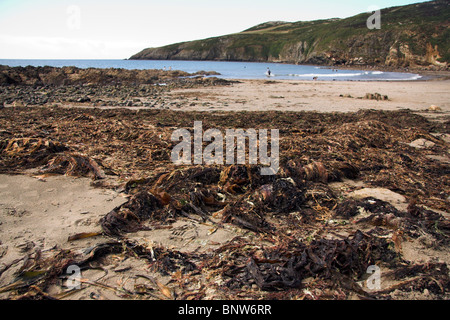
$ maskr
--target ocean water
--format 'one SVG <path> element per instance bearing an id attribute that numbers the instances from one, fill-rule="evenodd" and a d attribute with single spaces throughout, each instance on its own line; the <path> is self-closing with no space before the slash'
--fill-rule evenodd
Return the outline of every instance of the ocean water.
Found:
<path id="1" fill-rule="evenodd" d="M 411 73 L 353 70 L 338 70 L 326 67 L 303 65 L 272 63 L 240 62 L 206 61 L 186 61 L 164 60 L 24 60 L 0 59 L 0 65 L 17 66 L 51 66 L 56 67 L 73 66 L 81 68 L 112 68 L 135 69 L 166 69 L 179 70 L 194 73 L 198 71 L 215 71 L 220 73 L 219 78 L 230 79 L 249 79 L 292 80 L 309 80 L 328 81 L 411 81 L 421 79 L 420 75 Z M 270 69 L 270 76 L 267 74 Z"/>

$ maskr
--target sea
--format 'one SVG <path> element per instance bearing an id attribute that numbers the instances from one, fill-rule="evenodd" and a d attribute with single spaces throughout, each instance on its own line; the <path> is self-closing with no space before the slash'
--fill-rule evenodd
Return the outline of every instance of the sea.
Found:
<path id="1" fill-rule="evenodd" d="M 0 59 L 0 65 L 5 65 L 13 67 L 18 66 L 50 66 L 55 67 L 74 66 L 80 68 L 105 68 L 144 69 L 180 70 L 190 73 L 194 73 L 200 71 L 214 71 L 221 74 L 213 76 L 220 78 L 229 79 L 255 79 L 288 80 L 343 81 L 412 81 L 422 79 L 421 75 L 413 73 L 409 73 L 393 72 L 338 69 L 320 66 L 273 63 L 243 62 L 213 61 L 190 61 L 168 60 L 30 60 Z"/>

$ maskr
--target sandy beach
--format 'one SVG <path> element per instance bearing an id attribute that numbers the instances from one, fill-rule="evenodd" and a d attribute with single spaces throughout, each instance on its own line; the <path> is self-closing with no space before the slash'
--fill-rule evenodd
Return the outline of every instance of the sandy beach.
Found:
<path id="1" fill-rule="evenodd" d="M 0 299 L 20 313 L 41 314 L 57 311 L 35 301 L 114 301 L 114 307 L 97 309 L 100 315 L 137 312 L 137 308 L 120 308 L 120 303 L 139 302 L 144 315 L 180 318 L 220 318 L 243 316 L 283 319 L 306 314 L 305 305 L 315 314 L 331 318 L 344 308 L 321 308 L 305 301 L 411 301 L 414 307 L 397 305 L 406 318 L 425 308 L 418 300 L 429 300 L 434 308 L 450 298 L 450 0 L 354 1 L 247 1 L 218 3 L 213 1 L 129 1 L 104 4 L 93 1 L 0 1 L 0 275 Z M 22 308 L 12 301 L 33 301 L 33 306 Z M 380 316 L 387 316 L 386 309 L 376 308 Z"/>
<path id="2" fill-rule="evenodd" d="M 390 110 L 409 109 L 416 111 L 425 111 L 432 105 L 440 106 L 441 111 L 446 113 L 450 111 L 450 80 L 438 81 L 381 82 L 332 81 L 295 81 L 281 80 L 277 81 L 263 80 L 239 80 L 239 82 L 222 88 L 209 87 L 195 90 L 173 90 L 167 97 L 175 102 L 183 102 L 183 107 L 178 109 L 189 111 L 263 111 L 267 110 L 288 111 L 344 112 L 353 112 L 363 109 Z M 373 94 L 377 93 L 388 96 L 388 100 L 384 101 L 370 100 L 364 98 L 367 93 Z"/>
<path id="3" fill-rule="evenodd" d="M 448 187 L 450 96 L 450 80 L 401 82 L 348 82 L 241 80 L 226 84 L 199 77 L 193 82 L 172 87 L 123 87 L 123 93 L 99 87 L 74 87 L 90 99 L 68 102 L 69 92 L 58 101 L 33 105 L 24 98 L 24 89 L 14 98 L 14 89 L 5 90 L 8 101 L 0 112 L 0 298 L 109 299 L 226 299 L 237 296 L 241 298 L 315 298 L 448 299 L 446 267 L 450 262 L 448 245 L 449 193 Z M 219 128 L 248 127 L 277 128 L 282 131 L 281 154 L 284 159 L 280 177 L 263 183 L 252 171 L 237 180 L 240 168 L 193 166 L 178 168 L 169 161 L 171 132 L 178 127 L 190 128 L 195 120 L 203 120 L 206 126 Z M 352 242 L 360 230 L 365 236 L 354 247 L 375 248 L 373 252 L 365 251 L 370 260 L 345 264 L 346 277 L 352 277 L 352 289 L 334 290 L 330 276 L 311 252 L 334 269 L 331 251 Z M 291 250 L 310 250 L 311 261 L 306 270 L 317 270 L 317 277 L 305 271 L 300 281 L 310 289 L 298 288 L 285 279 L 270 282 L 275 265 L 283 271 Z M 379 264 L 386 275 L 381 290 L 372 293 L 367 287 L 365 269 L 372 263 Z M 71 263 L 83 267 L 82 287 L 73 291 L 65 285 Z M 276 200 L 266 195 L 267 185 L 278 194 Z M 62 90 L 44 86 L 38 96 L 44 96 L 48 90 Z M 406 261 L 415 268 L 408 274 L 407 265 L 399 261 Z M 403 276 L 394 277 L 394 270 L 401 270 Z M 340 251 L 340 259 L 351 259 Z M 394 266 L 388 263 L 390 259 L 399 263 Z M 418 207 L 411 201 L 417 198 Z"/>

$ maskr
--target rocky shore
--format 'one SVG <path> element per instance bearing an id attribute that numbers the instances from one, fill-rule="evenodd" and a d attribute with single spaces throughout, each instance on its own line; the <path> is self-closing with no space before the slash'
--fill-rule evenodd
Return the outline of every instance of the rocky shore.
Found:
<path id="1" fill-rule="evenodd" d="M 82 69 L 74 67 L 57 68 L 53 67 L 16 67 L 0 66 L 0 105 L 15 106 L 29 106 L 59 104 L 89 104 L 93 106 L 134 107 L 144 107 L 165 106 L 160 98 L 161 94 L 175 88 L 190 88 L 231 84 L 231 82 L 214 77 L 204 77 L 218 74 L 212 71 L 201 71 L 191 74 L 181 71 L 106 69 Z"/>

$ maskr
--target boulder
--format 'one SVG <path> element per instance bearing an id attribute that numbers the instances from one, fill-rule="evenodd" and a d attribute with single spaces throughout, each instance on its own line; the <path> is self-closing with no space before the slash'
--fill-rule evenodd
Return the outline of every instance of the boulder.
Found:
<path id="1" fill-rule="evenodd" d="M 439 106 L 433 105 L 432 105 L 427 109 L 430 111 L 442 111 L 442 110 Z"/>

